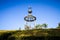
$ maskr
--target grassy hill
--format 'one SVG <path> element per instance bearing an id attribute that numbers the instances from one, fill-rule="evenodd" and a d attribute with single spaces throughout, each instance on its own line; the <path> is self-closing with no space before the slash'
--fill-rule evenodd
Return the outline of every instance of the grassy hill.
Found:
<path id="1" fill-rule="evenodd" d="M 33 29 L 31 30 L 10 30 L 12 31 L 8 30 L 0 30 L 0 40 L 36 40 L 34 39 L 39 40 L 39 39 L 42 40 L 55 40 L 57 36 L 57 39 L 60 39 L 60 29 Z"/>

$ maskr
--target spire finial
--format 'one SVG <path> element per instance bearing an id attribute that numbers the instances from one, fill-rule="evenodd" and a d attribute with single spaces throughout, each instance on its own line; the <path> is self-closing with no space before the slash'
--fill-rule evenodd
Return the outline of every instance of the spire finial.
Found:
<path id="1" fill-rule="evenodd" d="M 32 13 L 32 9 L 31 6 L 29 6 L 28 11 L 28 13 Z"/>

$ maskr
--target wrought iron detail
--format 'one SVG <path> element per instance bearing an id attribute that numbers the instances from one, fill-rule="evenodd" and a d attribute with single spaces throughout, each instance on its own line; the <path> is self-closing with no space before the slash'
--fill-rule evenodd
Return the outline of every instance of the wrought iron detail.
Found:
<path id="1" fill-rule="evenodd" d="M 32 22 L 36 20 L 36 17 L 31 14 L 32 13 L 31 6 L 28 11 L 29 15 L 28 13 L 28 16 L 26 16 L 25 15 L 24 20 L 28 22 Z"/>
<path id="2" fill-rule="evenodd" d="M 28 22 L 32 22 L 36 20 L 36 17 L 31 15 L 32 16 L 27 16 L 23 19 Z"/>

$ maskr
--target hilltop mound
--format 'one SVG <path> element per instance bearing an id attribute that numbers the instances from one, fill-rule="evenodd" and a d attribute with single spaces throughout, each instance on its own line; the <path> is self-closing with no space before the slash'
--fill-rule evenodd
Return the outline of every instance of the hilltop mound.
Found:
<path id="1" fill-rule="evenodd" d="M 36 40 L 34 39 L 38 40 L 36 39 L 40 40 L 38 39 L 45 40 L 47 39 L 52 40 L 56 40 L 56 36 L 59 40 L 60 36 L 60 29 L 35 29 L 31 30 L 21 30 L 11 31 L 7 31 L 3 32 L 5 31 L 0 32 L 0 40 Z"/>

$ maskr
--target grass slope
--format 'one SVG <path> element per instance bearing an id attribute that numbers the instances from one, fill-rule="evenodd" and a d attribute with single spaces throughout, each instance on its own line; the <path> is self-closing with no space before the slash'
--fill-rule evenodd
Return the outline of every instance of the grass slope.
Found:
<path id="1" fill-rule="evenodd" d="M 38 38 L 43 38 L 41 39 L 45 38 L 43 39 L 47 38 L 51 39 L 51 37 L 58 37 L 60 38 L 60 29 L 35 29 L 31 30 L 20 30 L 10 31 L 4 30 L 6 31 L 0 30 L 0 40 L 23 40 L 27 39 L 25 40 L 31 39 L 35 40 L 35 38 L 40 39 Z M 34 37 L 34 38 L 33 39 L 33 37 Z M 54 39 L 54 40 L 55 40 L 56 39 Z M 53 39 L 53 38 L 52 38 L 52 39 Z"/>

